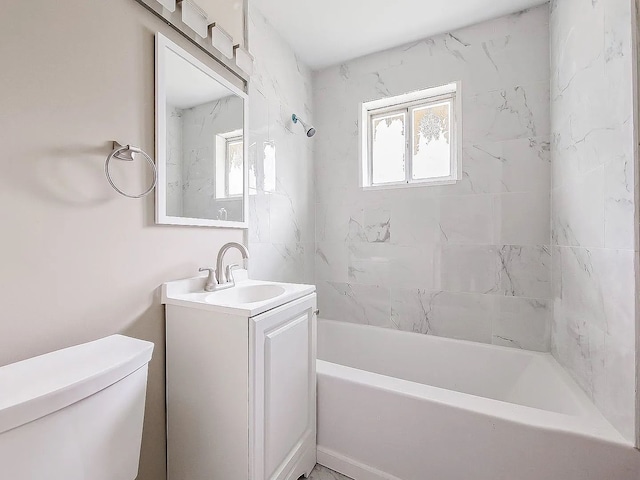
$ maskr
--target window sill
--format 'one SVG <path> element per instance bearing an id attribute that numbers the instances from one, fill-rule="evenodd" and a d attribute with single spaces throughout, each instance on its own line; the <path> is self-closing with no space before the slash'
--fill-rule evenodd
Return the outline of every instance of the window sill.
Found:
<path id="1" fill-rule="evenodd" d="M 393 183 L 377 185 L 361 185 L 361 189 L 364 191 L 373 190 L 384 190 L 395 189 L 427 187 L 435 186 L 450 185 L 456 184 L 459 180 L 450 178 L 441 180 L 433 181 L 409 182 Z"/>
<path id="2" fill-rule="evenodd" d="M 223 202 L 229 202 L 233 201 L 242 200 L 242 195 L 235 195 L 233 196 L 216 198 L 216 201 Z"/>

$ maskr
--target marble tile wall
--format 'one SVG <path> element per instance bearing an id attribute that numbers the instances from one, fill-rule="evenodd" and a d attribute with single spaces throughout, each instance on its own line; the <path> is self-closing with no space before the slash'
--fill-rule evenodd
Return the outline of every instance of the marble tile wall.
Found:
<path id="1" fill-rule="evenodd" d="M 550 4 L 551 66 L 552 249 L 553 295 L 552 352 L 589 395 L 600 410 L 629 441 L 634 441 L 635 379 L 635 257 L 635 200 L 634 105 L 632 33 L 632 1 L 612 0 L 588 2 L 577 0 L 555 0 Z"/>
<path id="2" fill-rule="evenodd" d="M 312 77 L 310 69 L 298 59 L 289 45 L 254 6 L 249 5 L 249 39 L 251 51 L 255 58 L 255 65 L 249 88 L 250 106 L 249 126 L 251 143 L 249 149 L 251 176 L 256 178 L 255 185 L 250 188 L 248 243 L 251 251 L 250 272 L 253 278 L 292 282 L 314 283 L 315 222 L 313 164 L 313 140 L 308 139 L 300 126 L 292 123 L 290 116 L 294 113 L 313 123 L 312 100 Z M 265 147 L 275 150 L 275 182 L 273 172 L 273 158 L 265 154 Z"/>
<path id="3" fill-rule="evenodd" d="M 315 122 L 316 232 L 315 268 L 322 317 L 541 351 L 549 351 L 552 308 L 550 208 L 549 80 L 548 5 L 365 57 L 314 73 Z M 364 192 L 358 187 L 358 103 L 447 83 L 462 81 L 463 129 L 463 178 L 458 184 Z"/>

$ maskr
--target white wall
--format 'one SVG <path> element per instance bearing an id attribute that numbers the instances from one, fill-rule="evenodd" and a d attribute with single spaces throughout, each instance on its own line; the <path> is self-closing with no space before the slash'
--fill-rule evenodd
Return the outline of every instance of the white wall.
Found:
<path id="1" fill-rule="evenodd" d="M 552 345 L 553 354 L 569 371 L 603 413 L 631 442 L 634 438 L 635 380 L 635 284 L 634 264 L 636 244 L 634 237 L 636 227 L 634 194 L 636 183 L 634 140 L 635 127 L 633 113 L 636 87 L 633 83 L 632 21 L 634 14 L 631 0 L 610 0 L 595 2 L 563 0 L 551 2 L 551 111 L 553 190 L 552 194 L 554 307 Z"/>
<path id="2" fill-rule="evenodd" d="M 548 5 L 371 55 L 314 74 L 314 98 L 316 126 L 315 153 L 317 227 L 316 274 L 322 317 L 543 351 L 549 351 L 551 305 L 549 200 L 550 194 Z M 463 179 L 455 185 L 363 192 L 358 185 L 358 103 L 460 80 L 462 83 L 463 132 Z"/>
<path id="3" fill-rule="evenodd" d="M 291 121 L 291 115 L 295 113 L 313 122 L 311 82 L 311 71 L 296 57 L 291 48 L 280 36 L 257 9 L 250 7 L 249 18 L 250 50 L 255 57 L 255 71 L 250 84 L 250 139 L 249 152 L 250 162 L 258 171 L 258 190 L 251 192 L 249 207 L 250 224 L 249 243 L 252 257 L 250 267 L 252 277 L 262 279 L 314 283 L 314 238 L 315 218 L 314 214 L 313 141 L 306 137 L 302 128 Z M 264 161 L 263 148 L 264 142 L 272 142 L 276 149 L 276 192 L 264 192 Z"/>
<path id="4" fill-rule="evenodd" d="M 0 303 L 4 309 L 0 318 L 0 366 L 35 355 L 119 332 L 155 342 L 156 347 L 150 368 L 140 480 L 161 480 L 165 478 L 164 314 L 156 289 L 163 281 L 195 275 L 198 267 L 215 263 L 215 255 L 223 242 L 243 240 L 241 230 L 154 226 L 154 196 L 139 201 L 121 197 L 109 187 L 103 172 L 104 159 L 111 150 L 110 140 L 137 145 L 154 154 L 154 32 L 160 31 L 216 70 L 215 63 L 134 0 L 89 1 L 81 0 L 34 0 L 27 2 L 3 2 L 0 20 L 0 58 L 3 66 L 0 76 L 0 129 L 3 149 L 0 155 Z M 125 188 L 141 189 L 151 176 L 141 163 L 114 165 L 114 173 Z"/>

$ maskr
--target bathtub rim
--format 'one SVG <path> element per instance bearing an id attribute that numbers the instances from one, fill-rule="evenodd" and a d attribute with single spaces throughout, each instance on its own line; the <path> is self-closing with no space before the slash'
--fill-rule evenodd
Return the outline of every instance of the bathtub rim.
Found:
<path id="1" fill-rule="evenodd" d="M 502 345 L 497 345 L 471 340 L 460 339 L 441 336 L 430 334 L 425 334 L 392 328 L 366 324 L 362 324 L 351 322 L 317 317 L 318 325 L 323 323 L 339 325 L 346 325 L 352 328 L 374 329 L 379 331 L 390 332 L 394 335 L 403 336 L 422 336 L 431 341 L 461 345 L 466 345 L 474 348 L 496 350 L 518 355 L 528 355 L 546 359 L 551 358 L 555 361 L 555 359 L 550 352 L 543 352 Z"/>
<path id="2" fill-rule="evenodd" d="M 498 349 L 509 353 L 537 357 L 551 364 L 551 368 L 555 369 L 579 404 L 581 412 L 574 414 L 561 413 L 543 409 L 475 395 L 394 377 L 328 361 L 318 358 L 316 364 L 317 376 L 324 375 L 376 389 L 388 391 L 401 395 L 447 405 L 465 411 L 470 411 L 488 417 L 497 417 L 507 421 L 536 428 L 584 436 L 592 439 L 624 446 L 634 446 L 633 442 L 628 441 L 609 423 L 581 389 L 550 353 L 520 350 L 509 347 L 429 335 L 431 341 L 464 344 L 483 349 Z M 395 335 L 419 335 L 413 332 L 408 332 L 375 326 L 356 324 L 334 320 L 318 318 L 318 327 L 325 323 L 330 324 L 346 324 L 353 328 L 372 328 L 389 332 Z"/>

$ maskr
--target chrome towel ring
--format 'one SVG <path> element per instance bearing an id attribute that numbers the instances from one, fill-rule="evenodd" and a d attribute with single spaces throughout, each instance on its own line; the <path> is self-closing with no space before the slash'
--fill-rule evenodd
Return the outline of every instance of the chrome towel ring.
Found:
<path id="1" fill-rule="evenodd" d="M 113 144 L 113 150 L 107 158 L 105 162 L 105 174 L 109 183 L 113 189 L 123 196 L 130 198 L 141 198 L 147 196 L 156 187 L 158 174 L 156 166 L 154 162 L 149 155 L 139 148 L 131 145 L 122 145 L 114 141 Z M 153 171 L 153 181 L 151 186 L 144 192 L 138 195 L 132 195 L 124 192 L 116 186 L 110 175 L 109 166 L 112 159 L 114 158 L 125 161 L 133 161 L 135 153 L 142 155 Z"/>

